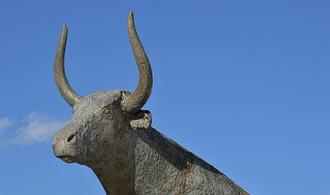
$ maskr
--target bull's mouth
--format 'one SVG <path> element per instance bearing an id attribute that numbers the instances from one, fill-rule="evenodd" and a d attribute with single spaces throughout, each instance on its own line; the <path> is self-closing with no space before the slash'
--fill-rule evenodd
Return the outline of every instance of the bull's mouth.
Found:
<path id="1" fill-rule="evenodd" d="M 67 163 L 71 163 L 76 162 L 74 157 L 73 157 L 69 155 L 63 155 L 59 156 L 56 156 Z"/>

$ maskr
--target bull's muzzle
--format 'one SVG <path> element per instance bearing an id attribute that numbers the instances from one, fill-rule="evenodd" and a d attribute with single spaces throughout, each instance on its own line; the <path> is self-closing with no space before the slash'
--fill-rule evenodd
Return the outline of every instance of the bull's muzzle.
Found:
<path id="1" fill-rule="evenodd" d="M 69 163 L 74 162 L 77 157 L 78 153 L 77 146 L 77 134 L 78 136 L 78 132 L 75 127 L 73 131 L 72 129 L 72 125 L 69 124 L 53 136 L 53 143 L 52 145 L 55 156 Z"/>

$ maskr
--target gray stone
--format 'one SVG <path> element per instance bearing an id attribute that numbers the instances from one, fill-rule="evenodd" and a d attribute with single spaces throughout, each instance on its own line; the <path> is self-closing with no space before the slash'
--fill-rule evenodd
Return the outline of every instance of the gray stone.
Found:
<path id="1" fill-rule="evenodd" d="M 64 55 L 67 36 L 67 28 L 63 27 L 55 62 L 55 78 L 58 89 L 64 98 L 73 108 L 73 117 L 67 125 L 53 136 L 53 149 L 56 156 L 66 162 L 71 163 L 75 162 L 90 167 L 98 177 L 108 195 L 125 194 L 203 194 L 230 195 L 244 195 L 249 194 L 237 185 L 222 173 L 192 153 L 183 148 L 151 127 L 151 113 L 140 109 L 146 102 L 151 92 L 152 84 L 152 75 L 150 65 L 146 55 L 136 33 L 132 13 L 129 13 L 129 35 L 138 66 L 140 76 L 138 87 L 132 94 L 128 92 L 119 90 L 95 92 L 85 97 L 79 96 L 70 86 L 65 76 L 64 65 Z"/>

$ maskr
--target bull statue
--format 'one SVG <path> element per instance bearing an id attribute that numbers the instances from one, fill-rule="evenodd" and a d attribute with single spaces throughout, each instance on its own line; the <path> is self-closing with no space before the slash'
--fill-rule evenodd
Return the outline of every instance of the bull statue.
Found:
<path id="1" fill-rule="evenodd" d="M 58 46 L 54 68 L 55 79 L 57 87 L 62 96 L 73 109 L 73 117 L 67 125 L 53 136 L 53 151 L 57 157 L 68 163 L 78 163 L 90 167 L 99 179 L 107 195 L 146 194 L 185 194 L 244 195 L 248 194 L 225 175 L 195 155 L 160 133 L 151 126 L 151 113 L 141 109 L 150 96 L 152 87 L 152 73 L 149 61 L 135 29 L 133 14 L 131 11 L 128 16 L 128 32 L 131 45 L 137 62 L 139 73 L 139 80 L 136 90 L 132 93 L 120 90 L 104 91 L 95 92 L 85 97 L 79 96 L 70 86 L 65 75 L 64 64 L 64 58 L 68 32 L 67 27 L 63 26 Z"/>

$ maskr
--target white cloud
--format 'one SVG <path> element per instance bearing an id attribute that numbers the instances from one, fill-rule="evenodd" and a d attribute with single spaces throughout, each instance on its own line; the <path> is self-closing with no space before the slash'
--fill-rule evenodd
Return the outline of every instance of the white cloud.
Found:
<path id="1" fill-rule="evenodd" d="M 12 125 L 12 123 L 11 118 L 10 120 L 7 116 L 6 118 L 0 118 L 0 134 L 2 133 L 8 128 Z"/>
<path id="2" fill-rule="evenodd" d="M 66 122 L 64 121 L 53 119 L 43 114 L 36 112 L 31 112 L 24 120 L 24 121 L 23 125 L 18 128 L 15 135 L 14 136 L 10 138 L 5 140 L 2 145 L 23 145 L 32 144 L 45 141 L 49 139 L 56 131 L 60 129 L 64 126 Z M 1 125 L 1 120 L 0 123 L 0 131 L 2 127 L 6 127 L 6 124 L 4 121 L 2 126 Z"/>

